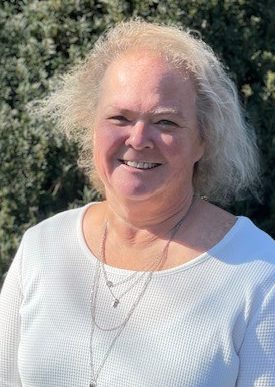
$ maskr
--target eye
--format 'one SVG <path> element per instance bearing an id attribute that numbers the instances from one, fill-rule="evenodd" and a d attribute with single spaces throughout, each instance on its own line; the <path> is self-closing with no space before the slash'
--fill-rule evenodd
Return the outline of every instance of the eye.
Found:
<path id="1" fill-rule="evenodd" d="M 178 124 L 170 120 L 162 119 L 164 120 L 160 120 L 156 122 L 157 125 L 166 126 L 179 126 Z"/>
<path id="2" fill-rule="evenodd" d="M 115 123 L 120 125 L 125 124 L 130 122 L 130 120 L 128 120 L 125 116 L 121 115 L 115 115 L 117 116 L 112 116 L 108 119 Z"/>

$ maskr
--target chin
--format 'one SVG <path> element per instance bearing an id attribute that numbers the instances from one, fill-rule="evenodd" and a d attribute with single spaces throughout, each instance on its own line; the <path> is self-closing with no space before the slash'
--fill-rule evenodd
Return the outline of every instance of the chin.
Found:
<path id="1" fill-rule="evenodd" d="M 145 202 L 151 200 L 155 200 L 159 199 L 164 196 L 167 196 L 167 192 L 166 194 L 167 188 L 164 192 L 163 186 L 162 189 L 154 187 L 149 187 L 142 184 L 143 185 L 134 185 L 127 183 L 129 184 L 121 184 L 118 188 L 111 191 L 115 192 L 115 196 L 119 198 L 120 200 L 132 202 Z"/>
<path id="2" fill-rule="evenodd" d="M 149 187 L 143 184 L 130 184 L 129 182 L 127 183 L 118 184 L 110 186 L 106 189 L 106 194 L 110 193 L 110 195 L 114 195 L 121 200 L 126 201 L 137 201 L 135 202 L 147 201 L 157 196 L 159 190 L 152 188 L 154 187 Z"/>

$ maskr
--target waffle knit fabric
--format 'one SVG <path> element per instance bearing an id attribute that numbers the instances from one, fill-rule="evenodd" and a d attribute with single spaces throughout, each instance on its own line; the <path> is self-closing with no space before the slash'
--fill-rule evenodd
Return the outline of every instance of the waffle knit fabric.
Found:
<path id="1" fill-rule="evenodd" d="M 237 222 L 221 241 L 210 250 L 185 264 L 155 273 L 144 295 L 111 351 L 98 377 L 98 387 L 275 387 L 275 244 L 272 238 L 259 229 L 246 217 L 238 217 Z M 86 244 L 82 231 L 82 217 L 89 204 L 83 207 L 59 213 L 27 230 L 23 237 L 2 289 L 0 300 L 0 387 L 88 387 L 90 374 L 90 333 L 92 324 L 90 300 L 97 260 Z M 97 322 L 107 328 L 117 325 L 124 319 L 143 286 L 146 275 L 122 298 L 118 308 L 112 308 L 112 299 L 101 274 L 96 315 Z M 116 332 L 104 332 L 95 327 L 92 349 L 96 372 Z M 107 266 L 108 278 L 116 283 L 130 275 L 131 271 Z M 137 277 L 119 286 L 114 290 L 120 295 Z"/>

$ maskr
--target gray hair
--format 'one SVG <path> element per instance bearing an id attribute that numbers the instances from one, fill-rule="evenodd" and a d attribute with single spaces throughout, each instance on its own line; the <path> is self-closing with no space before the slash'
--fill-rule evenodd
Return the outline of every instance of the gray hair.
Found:
<path id="1" fill-rule="evenodd" d="M 168 63 L 186 74 L 186 69 L 192 78 L 196 89 L 197 97 L 197 116 L 202 137 L 205 143 L 205 152 L 201 160 L 197 164 L 194 171 L 194 190 L 196 194 L 203 196 L 216 203 L 225 204 L 229 203 L 232 199 L 239 200 L 244 198 L 245 193 L 250 192 L 257 196 L 257 189 L 260 179 L 259 159 L 254 130 L 246 123 L 235 86 L 226 73 L 222 64 L 209 46 L 199 38 L 193 36 L 192 31 L 185 30 L 174 26 L 165 26 L 138 20 L 133 20 L 117 24 L 98 39 L 93 48 L 85 60 L 76 66 L 63 78 L 61 86 L 44 101 L 44 107 L 39 110 L 45 112 L 57 122 L 57 126 L 68 138 L 77 142 L 80 146 L 79 165 L 89 178 L 91 183 L 102 192 L 103 188 L 100 184 L 94 169 L 92 156 L 93 150 L 92 132 L 95 113 L 102 79 L 109 64 L 127 51 L 135 49 L 146 49 L 166 59 Z"/>

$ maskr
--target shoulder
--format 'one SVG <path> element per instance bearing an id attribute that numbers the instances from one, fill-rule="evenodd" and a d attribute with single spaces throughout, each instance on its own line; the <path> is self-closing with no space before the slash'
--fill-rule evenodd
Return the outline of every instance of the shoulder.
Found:
<path id="1" fill-rule="evenodd" d="M 267 285 L 267 289 L 275 283 L 275 241 L 269 235 L 259 228 L 247 217 L 239 216 L 237 221 L 220 242 L 211 250 L 211 254 L 220 264 L 222 272 L 227 273 L 232 280 L 237 281 L 239 285 L 243 287 L 244 291 L 261 293 Z"/>
<path id="2" fill-rule="evenodd" d="M 53 272 L 59 272 L 62 267 L 74 259 L 75 256 L 79 256 L 80 252 L 79 247 L 79 231 L 81 227 L 81 219 L 87 205 L 81 207 L 60 212 L 44 220 L 29 228 L 25 233 L 22 239 L 21 246 L 21 267 L 23 287 L 37 278 L 40 278 L 41 273 L 52 276 Z"/>
<path id="3" fill-rule="evenodd" d="M 253 289 L 257 292 L 266 283 L 271 284 L 275 282 L 275 242 L 272 237 L 255 225 L 252 220 L 244 216 L 235 216 L 213 205 L 206 203 L 202 207 L 202 218 L 206 236 L 211 242 L 210 247 L 207 251 L 213 259 L 212 261 L 221 278 L 226 278 L 226 281 L 236 283 L 243 288 L 243 293 L 250 289 L 249 293 Z"/>
<path id="4" fill-rule="evenodd" d="M 236 223 L 228 233 L 227 237 L 231 242 L 231 248 L 238 249 L 239 253 L 245 256 L 249 255 L 249 256 L 261 258 L 267 260 L 271 263 L 275 264 L 275 242 L 273 238 L 265 232 L 259 228 L 248 218 L 243 216 L 239 216 Z"/>
<path id="5" fill-rule="evenodd" d="M 63 211 L 51 216 L 31 227 L 27 229 L 23 236 L 22 242 L 24 246 L 24 250 L 29 250 L 33 248 L 45 249 L 46 251 L 48 246 L 54 246 L 76 242 L 78 232 L 81 227 L 81 218 L 90 204 L 80 207 Z"/>
<path id="6" fill-rule="evenodd" d="M 218 247 L 221 252 L 221 250 L 228 251 L 231 255 L 235 255 L 245 257 L 265 257 L 275 264 L 275 242 L 272 237 L 255 225 L 248 217 L 242 216 L 235 216 L 224 210 L 218 207 L 208 203 L 203 204 L 200 217 L 200 224 L 203 225 L 205 232 L 213 247 Z"/>
<path id="7" fill-rule="evenodd" d="M 77 220 L 85 206 L 77 208 L 66 210 L 49 217 L 33 226 L 28 229 L 25 234 L 25 238 L 31 238 L 37 235 L 41 234 L 45 234 L 49 235 L 49 234 L 69 231 L 75 224 Z"/>

